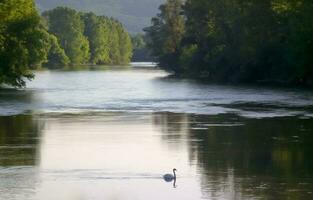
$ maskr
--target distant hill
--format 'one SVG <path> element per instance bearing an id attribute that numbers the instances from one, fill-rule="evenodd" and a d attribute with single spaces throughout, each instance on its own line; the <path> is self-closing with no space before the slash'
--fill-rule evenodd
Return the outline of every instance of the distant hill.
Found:
<path id="1" fill-rule="evenodd" d="M 150 25 L 150 21 L 151 17 L 155 16 L 158 11 L 158 7 L 166 0 L 35 0 L 39 9 L 42 11 L 54 8 L 58 6 L 67 6 L 78 10 L 85 11 L 91 11 L 99 15 L 111 16 L 120 20 L 131 33 L 136 33 L 141 32 L 144 27 Z"/>

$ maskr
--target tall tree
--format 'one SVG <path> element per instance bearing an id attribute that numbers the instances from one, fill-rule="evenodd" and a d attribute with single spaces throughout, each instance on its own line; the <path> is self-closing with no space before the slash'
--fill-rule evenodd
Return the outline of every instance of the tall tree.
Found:
<path id="1" fill-rule="evenodd" d="M 2 0 L 0 3 L 0 84 L 3 83 L 19 87 L 25 86 L 25 79 L 32 79 L 34 76 L 30 70 L 36 68 L 36 66 L 41 65 L 46 59 L 47 54 L 48 34 L 43 28 L 40 23 L 40 17 L 32 0 Z"/>
<path id="2" fill-rule="evenodd" d="M 109 31 L 107 25 L 106 19 L 104 19 L 101 17 L 97 16 L 93 13 L 81 13 L 83 21 L 85 25 L 84 35 L 86 36 L 89 42 L 90 46 L 90 50 L 91 54 L 90 61 L 93 64 L 104 64 L 108 62 L 109 58 L 109 50 L 110 50 L 108 46 L 109 40 Z"/>
<path id="3" fill-rule="evenodd" d="M 71 65 L 76 65 L 85 64 L 89 62 L 90 55 L 89 48 L 89 43 L 87 39 L 84 35 L 84 24 L 78 12 L 72 9 L 64 7 L 59 7 L 52 10 L 44 12 L 43 17 L 48 21 L 49 31 L 57 37 L 60 41 L 61 46 L 65 51 L 66 55 L 69 57 Z"/>
<path id="4" fill-rule="evenodd" d="M 48 61 L 45 65 L 47 68 L 52 69 L 61 69 L 68 65 L 70 61 L 64 50 L 60 47 L 59 42 L 56 36 L 49 34 L 49 38 L 48 53 Z"/>
<path id="5" fill-rule="evenodd" d="M 165 4 L 161 5 L 159 9 L 160 13 L 152 19 L 152 26 L 145 29 L 148 39 L 148 45 L 151 49 L 153 55 L 157 58 L 160 63 L 160 65 L 172 71 L 179 71 L 179 68 L 175 68 L 176 64 L 177 56 L 179 49 L 181 40 L 182 40 L 185 30 L 184 22 L 184 18 L 182 14 L 182 10 L 183 0 L 167 0 Z"/>
<path id="6" fill-rule="evenodd" d="M 215 81 L 232 82 L 272 82 L 302 84 L 313 84 L 313 62 L 312 58 L 313 44 L 312 38 L 313 28 L 312 18 L 313 2 L 308 0 L 265 0 L 261 1 L 255 0 L 186 0 L 183 9 L 185 21 L 185 32 L 177 38 L 177 32 L 169 31 L 169 19 L 175 15 L 168 15 L 167 9 L 172 1 L 168 1 L 161 8 L 161 12 L 157 17 L 152 19 L 152 26 L 146 29 L 147 34 L 150 39 L 149 46 L 158 60 L 165 69 L 171 69 L 175 74 Z M 172 30 L 179 30 L 181 26 L 176 24 Z"/>
<path id="7" fill-rule="evenodd" d="M 123 28 L 122 24 L 118 23 L 115 25 L 117 26 L 117 30 L 119 41 L 119 56 L 120 54 L 119 63 L 121 64 L 125 64 L 129 63 L 132 56 L 132 53 L 133 49 L 131 39 L 127 31 Z"/>
<path id="8" fill-rule="evenodd" d="M 71 8 L 60 7 L 49 11 L 44 12 L 43 15 L 47 22 L 48 22 L 49 32 L 56 36 L 62 48 L 64 49 L 65 53 L 69 58 L 71 66 L 82 64 L 125 64 L 129 63 L 132 55 L 132 46 L 129 34 L 122 25 L 121 23 L 114 19 L 103 16 L 98 16 L 93 13 L 79 13 Z M 63 56 L 60 53 L 59 58 Z"/>

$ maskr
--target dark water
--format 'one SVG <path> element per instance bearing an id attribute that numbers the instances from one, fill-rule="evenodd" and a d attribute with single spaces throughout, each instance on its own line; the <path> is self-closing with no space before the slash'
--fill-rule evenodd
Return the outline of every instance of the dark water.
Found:
<path id="1" fill-rule="evenodd" d="M 289 89 L 283 90 L 245 87 L 210 86 L 192 82 L 161 78 L 166 75 L 163 71 L 145 70 L 124 70 L 122 71 L 87 72 L 39 72 L 36 79 L 27 89 L 18 91 L 10 90 L 0 90 L 0 199 L 11 200 L 56 200 L 125 199 L 130 200 L 165 199 L 313 199 L 313 143 L 312 92 Z M 179 169 L 176 185 L 162 181 L 162 174 L 169 173 L 173 167 Z"/>

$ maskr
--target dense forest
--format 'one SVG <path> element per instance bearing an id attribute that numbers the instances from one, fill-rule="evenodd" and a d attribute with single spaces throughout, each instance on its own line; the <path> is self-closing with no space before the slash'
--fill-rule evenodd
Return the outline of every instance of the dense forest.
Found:
<path id="1" fill-rule="evenodd" d="M 309 0 L 191 0 L 167 0 L 166 4 L 160 5 L 160 13 L 152 19 L 152 25 L 145 29 L 148 39 L 148 45 L 154 56 L 159 62 L 161 67 L 173 72 L 177 75 L 217 82 L 226 82 L 233 83 L 237 82 L 252 83 L 272 83 L 306 85 L 313 85 L 313 9 L 313 1 Z"/>
<path id="2" fill-rule="evenodd" d="M 127 29 L 127 30 L 133 34 L 142 32 L 143 28 L 149 25 L 151 17 L 155 15 L 157 11 L 158 6 L 165 2 L 165 0 L 78 0 L 35 0 L 40 10 L 44 11 L 56 8 L 58 6 L 64 6 L 73 8 L 84 12 L 91 11 L 98 15 L 103 15 L 113 17 L 121 22 Z"/>
<path id="3" fill-rule="evenodd" d="M 49 33 L 50 33 L 57 37 L 61 47 L 64 50 L 66 57 L 58 55 L 54 53 L 49 57 L 47 66 L 54 66 L 56 67 L 69 64 L 71 66 L 75 66 L 85 64 L 125 64 L 129 63 L 132 55 L 132 46 L 131 39 L 128 33 L 124 28 L 121 23 L 111 18 L 96 15 L 92 13 L 87 13 L 77 12 L 76 10 L 64 7 L 58 7 L 52 10 L 46 11 L 42 14 Z"/>
<path id="4" fill-rule="evenodd" d="M 35 3 L 31 0 L 4 0 L 0 2 L 0 84 L 6 84 L 18 87 L 25 86 L 25 79 L 31 79 L 34 77 L 32 70 L 44 67 L 55 69 L 56 68 L 73 68 L 79 65 L 90 64 L 126 64 L 130 61 L 132 54 L 132 45 L 130 36 L 121 23 L 114 19 L 103 16 L 98 16 L 92 13 L 82 13 L 66 7 L 60 7 L 44 12 L 41 17 L 36 8 Z"/>

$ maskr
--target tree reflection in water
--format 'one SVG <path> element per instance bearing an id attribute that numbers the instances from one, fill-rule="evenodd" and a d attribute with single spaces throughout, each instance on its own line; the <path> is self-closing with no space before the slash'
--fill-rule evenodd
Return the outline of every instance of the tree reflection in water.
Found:
<path id="1" fill-rule="evenodd" d="M 172 139 L 187 138 L 190 157 L 190 164 L 197 166 L 198 172 L 201 177 L 201 186 L 203 193 L 207 198 L 230 199 L 267 199 L 275 197 L 275 199 L 307 199 L 312 197 L 313 185 L 313 143 L 313 119 L 301 119 L 297 117 L 266 118 L 262 119 L 252 119 L 244 118 L 229 114 L 213 116 L 177 114 L 167 113 L 155 114 L 154 122 L 165 134 L 162 138 L 168 142 Z"/>
<path id="2" fill-rule="evenodd" d="M 0 166 L 10 166 L 8 167 L 17 166 L 33 166 L 37 164 L 37 158 L 40 135 L 40 132 L 42 128 L 42 124 L 37 121 L 33 116 L 29 115 L 20 115 L 16 116 L 0 116 Z"/>

